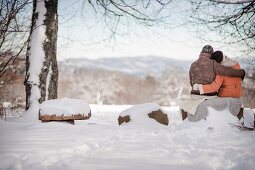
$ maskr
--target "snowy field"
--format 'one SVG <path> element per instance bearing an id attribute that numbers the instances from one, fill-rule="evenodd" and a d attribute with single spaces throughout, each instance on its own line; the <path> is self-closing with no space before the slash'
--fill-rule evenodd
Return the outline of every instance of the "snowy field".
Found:
<path id="1" fill-rule="evenodd" d="M 169 126 L 160 125 L 154 122 L 150 124 L 142 125 L 138 123 L 131 123 L 119 126 L 117 119 L 120 112 L 130 106 L 110 106 L 90 105 L 92 112 L 92 116 L 89 120 L 81 121 L 76 121 L 75 125 L 57 122 L 28 124 L 16 120 L 4 121 L 0 120 L 0 170 L 80 170 L 84 169 L 88 170 L 105 169 L 111 170 L 116 169 L 121 170 L 144 169 L 148 170 L 181 169 L 199 169 L 203 170 L 212 169 L 232 169 L 253 170 L 255 166 L 255 131 L 242 131 L 230 125 L 229 123 L 236 123 L 236 119 L 231 116 L 227 111 L 220 113 L 210 109 L 209 119 L 196 123 L 182 122 L 177 107 L 163 108 L 168 114 L 169 120 Z"/>

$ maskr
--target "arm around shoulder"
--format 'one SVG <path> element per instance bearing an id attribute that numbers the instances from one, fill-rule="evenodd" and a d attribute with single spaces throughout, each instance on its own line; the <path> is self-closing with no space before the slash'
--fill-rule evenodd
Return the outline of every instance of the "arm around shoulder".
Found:
<path id="1" fill-rule="evenodd" d="M 234 69 L 233 68 L 224 66 L 214 61 L 213 62 L 215 74 L 227 76 L 232 77 L 238 77 L 243 79 L 243 78 L 245 74 L 244 70 L 240 70 Z"/>
<path id="2" fill-rule="evenodd" d="M 210 93 L 217 92 L 220 88 L 223 82 L 223 76 L 219 75 L 216 75 L 216 77 L 214 81 L 215 82 L 213 82 L 210 84 L 205 85 L 201 85 L 200 89 L 200 93 L 202 91 L 204 93 Z"/>

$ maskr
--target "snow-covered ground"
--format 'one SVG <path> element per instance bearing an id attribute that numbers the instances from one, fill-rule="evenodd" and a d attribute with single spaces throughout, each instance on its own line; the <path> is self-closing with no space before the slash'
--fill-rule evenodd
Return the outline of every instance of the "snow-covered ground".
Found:
<path id="1" fill-rule="evenodd" d="M 182 122 L 177 107 L 162 108 L 168 113 L 169 119 L 169 126 L 157 124 L 143 126 L 133 123 L 124 124 L 119 126 L 117 120 L 119 113 L 131 106 L 120 106 L 90 105 L 92 112 L 92 116 L 89 120 L 77 121 L 75 125 L 57 122 L 43 123 L 25 123 L 13 120 L 6 121 L 0 120 L 0 170 L 45 170 L 49 169 L 60 170 L 82 170 L 107 169 L 111 170 L 116 169 L 126 169 L 130 170 L 135 169 L 153 169 L 157 170 L 168 169 L 201 169 L 205 170 L 210 169 L 240 169 L 245 170 L 254 169 L 255 165 L 255 131 L 242 131 L 233 127 L 228 123 L 235 123 L 236 119 L 231 116 L 227 111 L 219 113 L 211 109 L 209 119 L 195 123 L 191 123 L 186 121 Z"/>

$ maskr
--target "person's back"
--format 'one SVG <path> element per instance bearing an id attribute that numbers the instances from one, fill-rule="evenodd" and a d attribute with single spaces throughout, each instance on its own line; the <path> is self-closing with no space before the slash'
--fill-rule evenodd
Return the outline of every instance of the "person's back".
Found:
<path id="1" fill-rule="evenodd" d="M 189 73 L 190 75 L 190 84 L 192 85 L 196 83 L 201 84 L 210 84 L 215 79 L 215 75 L 213 67 L 213 60 L 210 59 L 210 54 L 202 52 L 199 56 L 199 60 L 198 58 L 195 62 L 194 61 L 191 65 Z"/>

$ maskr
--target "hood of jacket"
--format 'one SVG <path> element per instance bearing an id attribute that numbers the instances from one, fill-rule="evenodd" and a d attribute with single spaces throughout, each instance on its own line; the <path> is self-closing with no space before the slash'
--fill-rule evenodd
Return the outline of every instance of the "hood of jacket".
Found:
<path id="1" fill-rule="evenodd" d="M 232 67 L 237 64 L 238 64 L 238 62 L 234 60 L 229 58 L 230 57 L 224 56 L 222 61 L 221 64 L 227 67 Z"/>
<path id="2" fill-rule="evenodd" d="M 199 58 L 205 58 L 203 57 L 210 58 L 211 56 L 211 54 L 207 53 L 201 52 L 199 56 Z"/>

